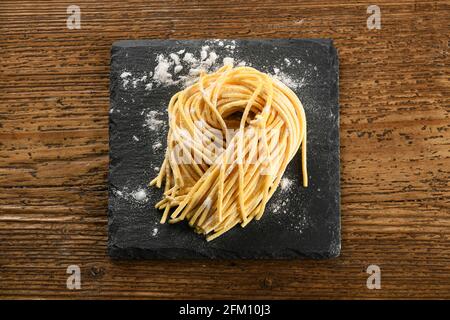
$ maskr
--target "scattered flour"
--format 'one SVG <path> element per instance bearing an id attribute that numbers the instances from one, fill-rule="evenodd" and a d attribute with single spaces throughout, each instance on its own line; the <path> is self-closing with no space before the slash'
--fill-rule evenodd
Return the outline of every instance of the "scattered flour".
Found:
<path id="1" fill-rule="evenodd" d="M 138 204 L 142 204 L 147 203 L 148 200 L 147 193 L 146 189 L 142 188 L 138 188 L 134 190 L 130 190 L 130 188 L 126 187 L 125 187 L 121 190 L 115 190 L 113 191 L 115 195 L 124 199 L 132 203 Z"/>
<path id="2" fill-rule="evenodd" d="M 157 65 L 154 70 L 135 78 L 128 70 L 123 71 L 120 76 L 122 80 L 123 87 L 126 89 L 130 87 L 137 88 L 140 83 L 143 83 L 146 91 L 150 91 L 162 86 L 180 85 L 184 88 L 195 83 L 202 71 L 205 72 L 212 72 L 224 65 L 246 66 L 251 64 L 245 61 L 236 61 L 235 51 L 237 47 L 236 41 L 232 40 L 215 39 L 213 40 L 206 40 L 201 48 L 198 52 L 190 52 L 186 49 L 179 50 L 168 54 L 159 53 L 156 58 Z M 301 88 L 305 85 L 305 77 L 298 79 L 291 76 L 287 69 L 294 64 L 300 65 L 303 62 L 299 59 L 286 57 L 278 64 L 278 68 L 273 68 L 272 77 L 294 90 Z M 217 54 L 214 48 L 220 50 L 222 57 Z M 317 70 L 316 66 L 313 70 Z"/>
<path id="3" fill-rule="evenodd" d="M 155 68 L 153 76 L 153 80 L 157 83 L 161 85 L 171 85 L 176 83 L 172 78 L 172 74 L 168 72 L 169 68 L 175 63 L 173 61 L 169 61 L 163 54 L 159 54 L 157 57 L 158 64 Z"/>
<path id="4" fill-rule="evenodd" d="M 270 213 L 279 216 L 279 220 L 277 219 L 276 223 L 281 224 L 289 230 L 302 234 L 304 230 L 310 226 L 311 222 L 309 219 L 305 209 L 302 205 L 303 201 L 300 194 L 294 193 L 291 192 L 295 184 L 295 180 L 285 176 L 280 181 L 279 188 L 279 192 L 270 200 L 270 204 L 267 208 Z M 294 210 L 290 208 L 295 204 L 296 209 L 299 204 L 299 208 Z"/>
<path id="5" fill-rule="evenodd" d="M 305 78 L 299 79 L 301 80 L 296 80 L 286 73 L 282 71 L 278 68 L 273 68 L 274 72 L 274 73 L 270 75 L 275 79 L 283 83 L 290 88 L 295 90 L 300 88 L 304 86 L 305 84 Z"/>
<path id="6" fill-rule="evenodd" d="M 166 56 L 163 54 L 159 54 L 156 59 L 157 65 L 154 70 L 151 85 L 146 84 L 146 90 L 151 90 L 159 86 L 182 85 L 182 87 L 187 87 L 196 81 L 202 71 L 207 72 L 211 72 L 216 70 L 223 65 L 218 63 L 219 55 L 213 50 L 213 46 L 225 48 L 226 54 L 233 55 L 236 45 L 234 40 L 218 40 L 207 40 L 199 52 L 189 52 L 184 49 L 171 53 Z M 235 60 L 231 57 L 226 57 L 220 60 L 232 65 Z M 245 65 L 247 63 L 240 61 L 241 65 Z"/>
<path id="7" fill-rule="evenodd" d="M 162 143 L 158 141 L 156 141 L 152 146 L 153 151 L 156 151 L 161 149 L 162 147 Z"/>
<path id="8" fill-rule="evenodd" d="M 121 189 L 122 190 L 114 189 L 113 188 L 113 192 L 116 197 L 121 198 L 125 200 L 129 203 L 131 207 L 136 208 L 149 204 L 150 197 L 148 196 L 148 192 L 146 187 L 139 187 L 135 189 L 126 186 Z M 151 235 L 154 237 L 158 235 L 159 231 L 158 227 L 159 223 L 159 220 L 156 216 L 153 225 L 153 229 L 151 229 Z"/>
<path id="9" fill-rule="evenodd" d="M 172 60 L 174 63 L 174 64 L 178 66 L 180 63 L 180 59 L 178 55 L 174 53 L 171 53 L 169 56 Z"/>
<path id="10" fill-rule="evenodd" d="M 132 87 L 136 89 L 139 84 L 139 83 L 143 83 L 147 82 L 148 76 L 148 74 L 143 73 L 143 76 L 141 72 L 141 75 L 135 76 L 130 72 L 129 71 L 125 71 L 119 76 L 122 80 L 122 84 L 125 89 L 128 89 L 128 84 L 131 83 Z M 151 77 L 153 73 L 151 72 L 149 73 L 150 77 Z"/>
<path id="11" fill-rule="evenodd" d="M 147 75 L 144 75 L 140 78 L 134 78 L 132 82 L 133 88 L 136 88 L 138 84 L 138 83 L 143 82 L 145 82 L 147 78 Z"/>
<path id="12" fill-rule="evenodd" d="M 133 198 L 138 201 L 142 202 L 147 200 L 147 195 L 146 190 L 142 189 L 141 189 L 134 191 L 132 194 Z"/>
<path id="13" fill-rule="evenodd" d="M 293 180 L 290 179 L 286 177 L 283 177 L 280 182 L 280 186 L 282 191 L 289 191 L 291 188 L 293 184 Z"/>
<path id="14" fill-rule="evenodd" d="M 285 207 L 286 205 L 289 201 L 284 200 L 280 199 L 278 199 L 272 203 L 271 207 L 271 211 L 274 213 L 282 213 L 286 214 L 287 212 L 286 208 Z"/>
<path id="15" fill-rule="evenodd" d="M 291 211 L 288 206 L 290 200 L 288 199 L 276 198 L 270 201 L 273 201 L 269 208 L 269 212 L 280 216 L 280 219 L 277 223 L 285 225 L 287 229 L 289 229 L 299 233 L 302 233 L 304 229 L 306 229 L 310 224 L 306 214 L 302 211 L 297 210 Z M 286 218 L 281 218 L 281 217 L 288 216 L 288 221 L 293 221 L 286 225 Z"/>
<path id="16" fill-rule="evenodd" d="M 271 208 L 272 212 L 276 213 L 280 212 L 284 213 L 288 213 L 287 212 L 285 208 L 288 203 L 289 203 L 290 199 L 289 197 L 284 197 L 282 198 L 277 200 L 272 203 Z M 291 189 L 294 183 L 294 181 L 293 180 L 286 177 L 283 177 L 280 181 L 279 188 L 280 186 L 280 191 L 284 194 L 288 193 Z"/>
<path id="17" fill-rule="evenodd" d="M 180 65 L 176 65 L 178 66 L 175 66 L 174 71 L 175 74 L 179 73 L 183 68 L 184 67 Z"/>
<path id="18" fill-rule="evenodd" d="M 295 231 L 300 232 L 298 233 L 303 233 L 303 230 L 309 226 L 310 224 L 306 215 L 301 215 L 297 221 L 295 222 L 297 223 L 292 223 L 289 227 Z"/>
<path id="19" fill-rule="evenodd" d="M 186 52 L 183 58 L 183 62 L 184 61 L 188 63 L 196 63 L 197 61 L 198 60 L 194 58 L 193 54 L 188 52 L 187 54 Z"/>
<path id="20" fill-rule="evenodd" d="M 202 50 L 201 53 L 201 60 L 205 60 L 207 58 L 208 54 L 206 50 Z"/>
<path id="21" fill-rule="evenodd" d="M 124 71 L 120 76 L 122 80 L 123 87 L 126 88 L 130 80 L 129 78 L 133 75 L 130 72 Z"/>
<path id="22" fill-rule="evenodd" d="M 144 124 L 143 126 L 148 128 L 153 131 L 158 131 L 164 127 L 166 123 L 162 120 L 157 118 L 162 114 L 159 112 L 154 110 L 150 110 L 147 114 L 145 118 Z"/>

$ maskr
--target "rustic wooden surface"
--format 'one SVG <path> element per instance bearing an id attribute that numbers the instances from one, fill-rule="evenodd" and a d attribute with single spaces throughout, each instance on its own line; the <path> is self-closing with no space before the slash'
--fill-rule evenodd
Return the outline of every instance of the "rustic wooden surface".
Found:
<path id="1" fill-rule="evenodd" d="M 359 2 L 315 1 L 311 3 L 296 1 L 197 1 L 190 3 L 179 1 L 61 1 L 2 1 L 0 8 L 0 298 L 365 298 L 450 298 L 450 141 L 449 36 L 450 4 L 445 1 L 381 1 Z M 343 248 L 341 258 L 327 261 L 231 261 L 165 262 L 161 261 L 113 262 L 106 255 L 107 221 L 108 110 L 109 53 L 112 42 L 119 39 L 168 38 L 258 38 L 306 37 L 332 37 L 340 54 L 340 73 Z M 66 267 L 71 264 L 80 265 L 82 272 L 82 290 L 66 290 Z M 382 273 L 382 290 L 367 290 L 365 269 L 371 264 L 380 265 Z M 381 7 L 382 30 L 368 30 L 366 9 L 372 3 Z M 67 6 L 72 4 L 81 6 L 81 30 L 66 29 Z"/>

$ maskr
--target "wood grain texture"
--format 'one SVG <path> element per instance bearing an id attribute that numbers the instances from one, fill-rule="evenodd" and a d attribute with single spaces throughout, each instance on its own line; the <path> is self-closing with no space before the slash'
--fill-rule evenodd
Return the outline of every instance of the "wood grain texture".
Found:
<path id="1" fill-rule="evenodd" d="M 448 1 L 361 1 L 350 3 L 327 0 L 305 3 L 297 1 L 85 1 L 2 1 L 0 8 L 0 298 L 288 298 L 450 298 L 450 135 L 449 36 L 450 6 Z M 119 39 L 180 38 L 333 38 L 340 55 L 341 161 L 343 245 L 341 258 L 325 261 L 198 261 L 194 262 L 156 261 L 112 262 L 106 254 L 109 75 L 109 52 L 112 42 Z M 82 272 L 82 290 L 66 290 L 66 267 L 71 264 L 80 265 Z M 365 269 L 371 264 L 380 265 L 382 272 L 382 290 L 367 290 Z M 368 30 L 366 9 L 371 3 L 381 7 L 382 30 Z M 66 29 L 67 6 L 72 4 L 81 6 L 81 30 Z"/>

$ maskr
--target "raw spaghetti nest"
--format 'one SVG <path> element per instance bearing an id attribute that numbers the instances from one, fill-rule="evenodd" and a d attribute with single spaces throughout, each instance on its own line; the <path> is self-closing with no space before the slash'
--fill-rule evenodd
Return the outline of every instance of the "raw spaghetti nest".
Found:
<path id="1" fill-rule="evenodd" d="M 186 220 L 199 233 L 204 234 L 209 241 L 223 234 L 238 224 L 244 227 L 253 219 L 258 220 L 262 217 L 267 203 L 277 188 L 288 164 L 301 146 L 303 185 L 308 186 L 306 164 L 306 121 L 304 109 L 298 97 L 285 85 L 266 74 L 249 67 L 238 67 L 224 66 L 214 73 L 208 74 L 202 73 L 197 83 L 177 93 L 172 97 L 168 106 L 169 128 L 165 158 L 158 175 L 150 184 L 160 188 L 165 181 L 163 199 L 155 205 L 164 212 L 160 223 L 174 223 Z"/>

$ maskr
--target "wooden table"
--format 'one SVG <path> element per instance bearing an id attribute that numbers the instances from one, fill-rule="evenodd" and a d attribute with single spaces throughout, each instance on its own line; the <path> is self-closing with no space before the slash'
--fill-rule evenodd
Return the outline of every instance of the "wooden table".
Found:
<path id="1" fill-rule="evenodd" d="M 85 1 L 2 1 L 0 8 L 0 298 L 225 298 L 450 298 L 450 140 L 449 31 L 450 7 L 447 1 L 375 1 L 353 3 L 332 1 L 305 3 L 298 1 L 195 1 L 190 4 L 179 1 Z M 106 254 L 108 149 L 109 63 L 111 43 L 117 39 L 180 38 L 333 38 L 340 55 L 340 77 L 343 251 L 339 258 L 325 261 L 156 261 L 112 262 Z M 368 290 L 366 268 L 372 264 L 381 267 L 381 290 Z M 68 290 L 66 268 L 74 264 L 81 267 L 81 290 Z M 381 29 L 368 30 L 367 25 L 367 6 L 377 4 L 381 10 Z M 67 6 L 77 4 L 81 10 L 81 29 L 67 29 Z"/>

